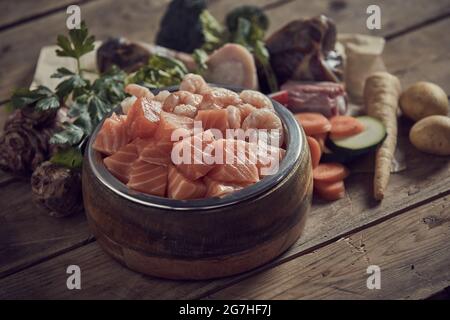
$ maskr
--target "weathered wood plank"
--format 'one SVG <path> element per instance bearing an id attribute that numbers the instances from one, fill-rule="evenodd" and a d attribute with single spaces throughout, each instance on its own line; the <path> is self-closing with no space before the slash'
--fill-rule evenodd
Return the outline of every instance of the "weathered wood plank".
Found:
<path id="1" fill-rule="evenodd" d="M 271 265 L 279 264 L 303 253 L 329 240 L 350 232 L 355 228 L 359 228 L 394 214 L 400 210 L 404 209 L 405 205 L 415 206 L 431 197 L 435 198 L 448 193 L 449 177 L 449 165 L 446 159 L 423 155 L 413 149 L 407 140 L 406 135 L 409 125 L 403 124 L 402 140 L 398 144 L 404 146 L 407 156 L 409 171 L 404 172 L 393 176 L 390 185 L 390 196 L 380 206 L 376 206 L 370 199 L 371 174 L 354 174 L 347 183 L 348 191 L 348 198 L 332 204 L 324 203 L 317 203 L 310 217 L 304 236 L 284 257 Z M 238 280 L 233 278 L 207 283 L 197 283 L 186 291 L 182 287 L 176 296 L 189 298 L 201 296 L 220 287 L 225 286 Z M 387 63 L 394 56 L 400 56 L 411 48 L 407 46 L 399 46 L 397 51 L 393 51 L 385 56 Z M 432 28 L 440 27 L 433 33 L 442 32 L 443 27 L 438 23 L 427 27 Z M 404 36 L 409 38 L 412 44 L 419 31 Z M 426 70 L 429 60 L 424 60 L 419 70 Z M 439 41 L 439 38 L 430 39 L 429 46 L 432 46 L 432 41 Z M 83 257 L 83 249 L 77 249 L 77 253 Z M 153 286 L 165 288 L 165 286 L 153 284 Z M 447 69 L 437 70 L 442 74 Z M 116 264 L 111 263 L 111 268 L 115 268 Z M 104 277 L 99 272 L 96 277 Z M 400 74 L 403 81 L 407 79 Z M 154 291 L 150 294 L 161 294 Z M 427 164 L 427 168 L 423 168 L 425 163 Z M 45 251 L 40 259 L 46 255 Z M 177 286 L 171 284 L 172 288 Z M 129 293 L 125 291 L 124 296 Z"/>
<path id="2" fill-rule="evenodd" d="M 450 73 L 449 69 L 450 53 L 448 49 L 450 46 L 450 37 L 444 36 L 450 29 L 450 18 L 441 21 L 414 32 L 392 40 L 387 43 L 384 54 L 386 66 L 393 73 L 400 77 L 405 88 L 417 81 L 431 81 L 441 86 L 448 95 L 450 95 Z"/>
<path id="3" fill-rule="evenodd" d="M 28 86 L 31 81 L 39 51 L 42 46 L 54 43 L 56 36 L 64 31 L 66 16 L 64 12 L 58 12 L 45 18 L 0 33 L 0 50 L 3 56 L 0 62 L 0 69 L 4 71 L 0 76 L 0 102 L 8 99 L 13 89 L 19 87 Z M 83 17 L 87 22 L 92 32 L 100 39 L 110 36 L 124 35 L 137 40 L 151 42 L 158 28 L 160 18 L 169 0 L 146 1 L 134 0 L 123 2 L 106 0 L 87 3 L 81 6 Z M 343 6 L 331 5 L 328 0 L 321 0 L 306 3 L 296 1 L 288 2 L 281 6 L 276 6 L 268 11 L 272 20 L 271 30 L 274 30 L 292 19 L 299 17 L 313 16 L 321 13 L 327 14 L 335 19 L 340 31 L 369 33 L 365 26 L 365 10 L 370 3 L 370 0 L 344 2 Z M 404 29 L 450 10 L 448 1 L 442 0 L 433 1 L 433 6 L 421 0 L 414 0 L 405 8 L 403 1 L 399 0 L 381 2 L 384 20 L 383 29 L 374 33 L 384 35 Z M 220 20 L 228 10 L 243 2 L 234 0 L 232 1 L 210 1 L 210 9 Z M 277 1 L 259 1 L 253 0 L 249 2 L 263 6 Z M 414 14 L 415 10 L 421 11 L 420 15 Z"/>
<path id="4" fill-rule="evenodd" d="M 431 2 L 420 0 L 410 0 L 406 6 L 405 1 L 399 0 L 380 0 L 376 1 L 366 0 L 348 0 L 336 1 L 321 0 L 308 2 L 300 1 L 292 1 L 268 11 L 272 22 L 270 30 L 275 30 L 282 26 L 295 17 L 306 17 L 324 14 L 332 18 L 336 23 L 339 32 L 361 33 L 382 36 L 387 36 L 422 23 L 432 18 L 450 13 L 450 3 L 445 0 L 439 0 Z M 381 10 L 381 22 L 382 28 L 379 30 L 369 30 L 366 25 L 366 21 L 368 16 L 366 12 L 368 5 L 377 4 Z"/>
<path id="5" fill-rule="evenodd" d="M 349 299 L 423 299 L 450 285 L 450 271 L 448 267 L 450 260 L 450 245 L 447 240 L 450 235 L 450 200 L 447 196 L 402 214 L 394 218 L 349 236 L 322 248 L 275 267 L 206 297 L 229 299 L 243 298 L 258 299 L 342 298 Z M 115 263 L 98 247 L 97 243 L 92 243 L 15 274 L 0 281 L 0 299 L 22 299 L 29 298 L 52 299 L 81 299 L 86 298 L 107 299 L 184 299 L 204 297 L 209 282 L 199 281 L 169 281 L 143 276 L 126 269 Z M 72 264 L 80 266 L 82 277 L 82 290 L 67 290 L 65 269 Z M 369 290 L 365 287 L 367 276 L 366 271 L 367 265 L 378 265 L 381 269 L 381 290 Z"/>
<path id="6" fill-rule="evenodd" d="M 85 218 L 84 213 L 65 218 L 58 219 L 48 216 L 45 212 L 34 206 L 31 200 L 31 193 L 29 181 L 25 180 L 14 180 L 1 188 L 2 194 L 0 200 L 0 278 L 54 255 L 87 242 L 91 237 Z"/>
<path id="7" fill-rule="evenodd" d="M 450 244 L 448 240 L 450 236 L 450 197 L 447 196 L 360 232 L 355 233 L 332 244 L 259 274 L 210 296 L 215 299 L 424 299 L 450 285 Z M 366 272 L 368 265 L 378 265 L 381 269 L 381 290 L 369 290 L 365 284 L 369 275 Z"/>
<path id="8" fill-rule="evenodd" d="M 0 280 L 0 299 L 26 299 L 30 298 L 49 299 L 55 298 L 62 299 L 178 299 L 189 297 L 203 282 L 195 281 L 185 282 L 161 280 L 144 276 L 129 270 L 114 261 L 102 251 L 96 242 L 85 246 Z M 68 266 L 73 264 L 79 266 L 81 270 L 81 290 L 68 290 L 66 286 L 67 275 L 66 270 Z"/>
<path id="9" fill-rule="evenodd" d="M 58 10 L 65 10 L 66 7 L 71 4 L 79 4 L 87 0 L 40 0 L 38 3 L 34 0 L 23 0 L 19 1 L 0 1 L 0 29 L 5 29 L 3 28 L 14 26 L 15 23 L 19 23 L 31 19 L 35 17 L 39 18 L 46 14 L 50 14 Z"/>

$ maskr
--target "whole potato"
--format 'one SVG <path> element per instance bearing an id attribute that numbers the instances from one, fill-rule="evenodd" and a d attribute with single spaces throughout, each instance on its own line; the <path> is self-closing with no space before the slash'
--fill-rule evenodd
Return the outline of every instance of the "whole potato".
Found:
<path id="1" fill-rule="evenodd" d="M 421 151 L 437 155 L 444 155 L 442 156 L 450 155 L 450 118 L 445 116 L 435 115 L 423 119 L 419 121 L 411 128 L 409 136 L 411 142 L 415 147 Z"/>
<path id="2" fill-rule="evenodd" d="M 449 106 L 447 95 L 439 86 L 429 82 L 417 82 L 402 93 L 399 103 L 402 111 L 406 116 L 415 121 L 419 120 L 432 115 L 447 115 Z"/>

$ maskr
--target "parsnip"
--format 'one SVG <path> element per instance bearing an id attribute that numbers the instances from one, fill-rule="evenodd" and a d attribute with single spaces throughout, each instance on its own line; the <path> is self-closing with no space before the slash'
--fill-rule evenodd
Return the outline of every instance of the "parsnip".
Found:
<path id="1" fill-rule="evenodd" d="M 368 115 L 378 119 L 386 126 L 387 137 L 377 150 L 376 157 L 374 179 L 374 198 L 378 200 L 382 200 L 390 177 L 391 164 L 393 160 L 397 141 L 397 113 L 399 97 L 401 93 L 401 85 L 398 78 L 386 72 L 376 72 L 366 79 L 364 90 L 364 101 L 366 109 Z"/>

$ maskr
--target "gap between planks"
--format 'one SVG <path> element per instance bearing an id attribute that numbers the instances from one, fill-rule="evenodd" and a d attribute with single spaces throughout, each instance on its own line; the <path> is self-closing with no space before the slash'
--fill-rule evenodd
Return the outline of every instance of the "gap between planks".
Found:
<path id="1" fill-rule="evenodd" d="M 64 4 L 66 5 L 56 7 L 43 12 L 40 12 L 27 17 L 24 17 L 12 22 L 2 25 L 0 25 L 0 33 L 8 29 L 12 28 L 28 23 L 35 21 L 33 20 L 41 19 L 53 14 L 57 13 L 61 11 L 65 11 L 69 4 Z M 99 0 L 79 0 L 77 1 L 73 1 L 72 5 L 73 4 L 76 5 L 80 5 Z"/>
<path id="2" fill-rule="evenodd" d="M 300 257 L 328 246 L 342 239 L 370 228 L 381 224 L 386 221 L 401 215 L 409 211 L 419 208 L 439 199 L 450 195 L 450 190 L 441 193 L 413 204 L 413 205 L 400 209 L 378 219 L 346 232 L 337 235 L 316 245 L 283 258 L 276 260 L 242 275 L 239 275 L 231 281 L 200 294 L 192 299 L 202 299 L 206 297 L 238 283 L 266 270 L 271 269 Z"/>
<path id="3" fill-rule="evenodd" d="M 449 17 L 450 12 L 414 25 L 394 33 L 385 37 L 389 40 L 396 38 L 418 30 L 418 29 L 438 22 Z M 347 234 L 355 232 L 359 229 L 362 230 L 374 225 L 378 224 L 397 215 L 427 203 L 443 195 L 439 194 L 406 208 L 401 209 L 387 216 L 374 221 L 369 224 L 353 230 Z M 79 244 L 69 247 L 50 256 L 37 261 L 19 270 L 27 269 L 26 268 L 40 263 L 58 256 L 92 242 L 96 239 L 92 239 L 88 242 L 82 242 Z M 296 254 L 283 260 L 277 261 L 275 265 L 281 264 L 287 261 L 294 259 L 299 256 L 333 242 L 346 234 L 342 234 L 324 242 L 317 246 Z M 13 27 L 23 23 L 26 23 L 34 19 L 39 19 L 57 12 L 67 7 L 65 6 L 58 9 L 51 10 L 43 14 L 36 15 L 31 18 L 23 19 L 22 23 L 11 24 Z M 269 10 L 288 4 L 293 1 L 275 1 L 274 3 L 266 5 L 264 9 Z M 88 0 L 80 2 L 83 3 L 91 2 L 95 0 Z M 240 281 L 245 278 L 237 279 L 235 283 Z M 449 193 L 450 191 L 446 191 L 444 195 Z M 259 272 L 265 269 L 262 269 L 254 272 Z M 245 276 L 251 276 L 251 274 Z M 274 265 L 269 266 L 273 267 Z M 16 271 L 12 273 L 18 272 Z M 229 286 L 227 285 L 223 287 Z"/>

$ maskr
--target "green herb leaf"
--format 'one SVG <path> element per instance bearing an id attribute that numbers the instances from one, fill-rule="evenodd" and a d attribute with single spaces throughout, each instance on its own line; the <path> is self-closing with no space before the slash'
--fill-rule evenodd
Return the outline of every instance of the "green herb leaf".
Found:
<path id="1" fill-rule="evenodd" d="M 88 36 L 88 30 L 83 20 L 79 29 L 73 29 L 69 31 L 69 37 L 60 34 L 57 38 L 57 44 L 60 48 L 56 50 L 58 56 L 68 57 L 72 57 L 78 59 L 85 54 L 94 50 L 94 46 L 95 36 Z"/>
<path id="2" fill-rule="evenodd" d="M 59 99 L 56 95 L 52 95 L 52 96 L 44 98 L 36 102 L 36 110 L 41 111 L 49 110 L 52 109 L 56 109 L 60 107 L 60 103 Z"/>
<path id="3" fill-rule="evenodd" d="M 11 98 L 11 105 L 13 109 L 17 109 L 34 104 L 36 104 L 37 109 L 42 110 L 46 110 L 60 107 L 59 106 L 59 100 L 50 89 L 44 86 L 40 86 L 34 90 L 24 89 L 20 89 L 16 90 Z"/>
<path id="4" fill-rule="evenodd" d="M 83 93 L 83 89 L 87 90 L 90 83 L 79 75 L 74 75 L 59 83 L 57 87 L 56 88 L 56 94 L 63 100 L 65 100 L 70 94 L 70 93 L 74 92 L 75 97 L 80 95 Z"/>
<path id="5" fill-rule="evenodd" d="M 249 20 L 243 16 L 250 13 L 244 10 L 240 15 L 233 16 L 229 24 L 232 24 L 234 29 L 230 36 L 230 41 L 244 46 L 253 54 L 256 61 L 262 68 L 270 91 L 274 92 L 278 91 L 278 85 L 276 77 L 271 66 L 269 52 L 265 46 L 264 39 L 265 31 L 261 25 L 261 21 L 256 18 Z"/>
<path id="6" fill-rule="evenodd" d="M 61 165 L 72 169 L 81 167 L 83 159 L 83 157 L 79 149 L 77 148 L 71 147 L 60 151 L 53 155 L 50 160 L 53 163 Z"/>
<path id="7" fill-rule="evenodd" d="M 193 52 L 192 56 L 195 62 L 196 62 L 197 68 L 196 73 L 201 74 L 203 74 L 208 68 L 207 63 L 206 63 L 208 59 L 208 55 L 206 51 L 202 49 L 197 49 Z"/>
<path id="8" fill-rule="evenodd" d="M 67 69 L 67 68 L 62 67 L 57 69 L 57 72 L 51 75 L 51 78 L 62 78 L 68 76 L 74 75 L 75 73 Z"/>
<path id="9" fill-rule="evenodd" d="M 202 31 L 204 38 L 204 43 L 201 49 L 205 50 L 207 52 L 211 52 L 218 48 L 224 44 L 225 34 L 225 30 L 223 26 L 211 15 L 209 11 L 205 9 L 200 15 L 199 19 L 202 26 Z"/>
<path id="10" fill-rule="evenodd" d="M 141 68 L 134 74 L 129 76 L 126 81 L 126 83 L 136 83 L 152 89 L 155 88 L 177 85 L 181 82 L 183 78 L 188 72 L 186 66 L 180 61 L 176 59 L 158 55 L 153 55 L 150 59 L 148 65 Z"/>
<path id="11" fill-rule="evenodd" d="M 55 144 L 60 144 L 75 145 L 79 143 L 82 139 L 84 135 L 84 130 L 75 124 L 69 123 L 65 123 L 63 126 L 63 130 L 54 134 L 50 139 L 50 143 Z"/>

